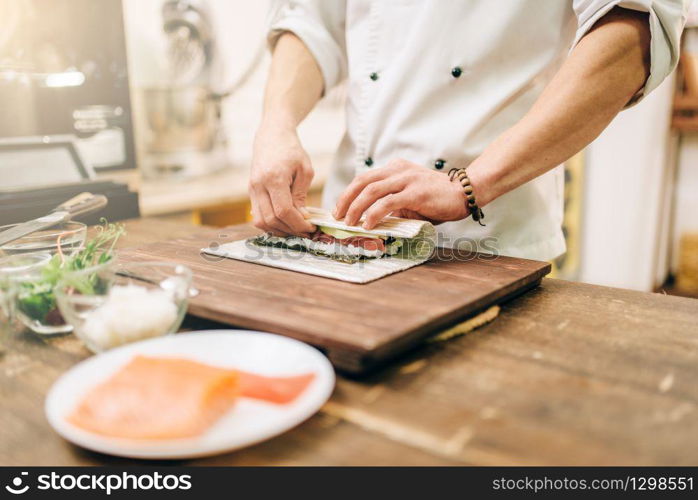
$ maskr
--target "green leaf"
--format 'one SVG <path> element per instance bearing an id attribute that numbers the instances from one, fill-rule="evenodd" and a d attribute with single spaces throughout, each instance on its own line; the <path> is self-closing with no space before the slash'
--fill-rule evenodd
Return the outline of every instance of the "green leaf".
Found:
<path id="1" fill-rule="evenodd" d="M 60 255 L 54 255 L 41 271 L 41 278 L 34 282 L 22 283 L 18 298 L 18 308 L 27 316 L 43 323 L 47 314 L 57 306 L 53 292 L 56 285 L 68 272 L 82 270 L 100 264 L 105 264 L 113 258 L 113 250 L 119 238 L 126 232 L 123 224 L 110 224 L 103 218 L 99 227 L 97 235 L 85 244 L 84 248 L 74 254 L 63 259 Z M 104 291 L 105 283 L 95 273 L 88 276 L 75 277 L 69 284 L 81 293 L 86 294 L 92 294 Z"/>

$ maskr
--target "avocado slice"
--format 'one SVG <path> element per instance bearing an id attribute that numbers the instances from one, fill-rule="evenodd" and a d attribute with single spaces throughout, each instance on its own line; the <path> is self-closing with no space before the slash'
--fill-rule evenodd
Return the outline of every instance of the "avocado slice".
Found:
<path id="1" fill-rule="evenodd" d="M 374 239 L 381 239 L 380 235 L 358 232 L 348 231 L 340 229 L 324 226 L 317 226 L 321 231 L 327 234 L 332 236 L 337 239 L 340 240 L 356 236 L 364 237 Z"/>

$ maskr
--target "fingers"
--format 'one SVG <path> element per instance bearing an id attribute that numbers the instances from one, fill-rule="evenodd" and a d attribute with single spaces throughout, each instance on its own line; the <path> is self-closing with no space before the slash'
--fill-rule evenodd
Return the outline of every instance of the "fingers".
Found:
<path id="1" fill-rule="evenodd" d="M 270 200 L 269 194 L 266 190 L 257 188 L 254 192 L 253 201 L 253 212 L 254 218 L 253 223 L 258 228 L 271 233 L 277 236 L 281 236 L 293 234 L 293 230 L 277 217 Z"/>
<path id="2" fill-rule="evenodd" d="M 297 167 L 295 175 L 291 174 L 284 176 L 277 173 L 273 175 L 260 176 L 252 181 L 250 187 L 250 193 L 253 206 L 253 220 L 256 227 L 276 235 L 302 235 L 315 231 L 315 226 L 306 220 L 304 213 L 305 198 L 313 176 L 312 167 L 307 163 Z"/>
<path id="3" fill-rule="evenodd" d="M 251 197 L 251 210 L 253 225 L 258 228 L 264 231 L 272 234 L 276 236 L 285 236 L 285 233 L 272 228 L 273 227 L 267 225 L 264 219 L 264 215 L 261 209 L 259 208 L 258 197 L 257 195 Z"/>
<path id="4" fill-rule="evenodd" d="M 275 219 L 290 229 L 289 234 L 293 234 L 300 235 L 310 233 L 316 230 L 315 226 L 306 220 L 300 210 L 295 206 L 291 191 L 287 188 L 283 187 L 271 187 L 268 192 Z"/>
<path id="5" fill-rule="evenodd" d="M 346 212 L 344 219 L 346 224 L 351 225 L 356 225 L 359 221 L 366 210 L 379 200 L 390 194 L 396 193 L 402 190 L 405 186 L 406 182 L 404 178 L 394 176 L 389 178 L 368 184 L 356 197 L 350 205 Z"/>
<path id="6" fill-rule="evenodd" d="M 384 218 L 392 213 L 405 208 L 409 206 L 410 198 L 409 194 L 405 190 L 397 194 L 390 194 L 382 198 L 372 205 L 365 213 L 365 219 L 363 225 L 364 229 L 372 229 Z"/>
<path id="7" fill-rule="evenodd" d="M 298 169 L 291 188 L 291 196 L 295 207 L 299 209 L 304 216 L 309 213 L 305 210 L 307 194 L 309 190 L 314 176 L 314 172 L 311 166 L 307 164 Z"/>
<path id="8" fill-rule="evenodd" d="M 382 168 L 363 173 L 355 177 L 354 179 L 344 191 L 338 200 L 335 208 L 334 215 L 336 219 L 344 219 L 349 208 L 355 199 L 364 189 L 369 184 L 382 180 L 386 178 L 394 173 L 393 169 L 388 166 Z"/>

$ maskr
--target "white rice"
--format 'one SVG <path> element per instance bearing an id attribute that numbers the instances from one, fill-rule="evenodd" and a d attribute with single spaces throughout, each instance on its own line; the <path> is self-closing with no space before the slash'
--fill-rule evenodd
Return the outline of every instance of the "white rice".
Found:
<path id="1" fill-rule="evenodd" d="M 99 349 L 108 349 L 123 344 L 168 333 L 177 318 L 177 308 L 171 297 L 171 293 L 164 290 L 150 289 L 142 286 L 132 285 L 121 286 L 117 285 L 111 288 L 105 302 L 94 310 L 87 314 L 81 330 L 90 342 Z"/>

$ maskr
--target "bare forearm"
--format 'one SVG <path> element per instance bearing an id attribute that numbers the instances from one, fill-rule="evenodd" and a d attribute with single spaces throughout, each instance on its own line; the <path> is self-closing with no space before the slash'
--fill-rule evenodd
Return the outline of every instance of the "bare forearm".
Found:
<path id="1" fill-rule="evenodd" d="M 601 132 L 644 84 L 649 73 L 649 55 L 650 33 L 646 14 L 622 9 L 614 9 L 597 23 L 594 29 L 581 40 L 532 108 L 522 120 L 495 140 L 468 169 L 480 206 L 485 204 L 562 163 L 586 146 Z"/>
<path id="2" fill-rule="evenodd" d="M 301 40 L 291 33 L 285 33 L 279 38 L 274 51 L 269 76 L 265 93 L 263 117 L 263 125 L 271 122 L 294 128 L 304 119 L 321 97 L 323 89 L 323 80 L 321 72 L 313 56 Z"/>
<path id="3" fill-rule="evenodd" d="M 255 138 L 249 190 L 254 224 L 259 228 L 278 235 L 291 234 L 306 234 L 315 230 L 314 226 L 305 220 L 303 215 L 307 193 L 314 175 L 310 159 L 300 143 L 296 129 L 321 97 L 323 88 L 323 77 L 315 59 L 302 41 L 293 34 L 287 33 L 280 37 L 275 48 L 265 94 L 263 117 Z"/>

